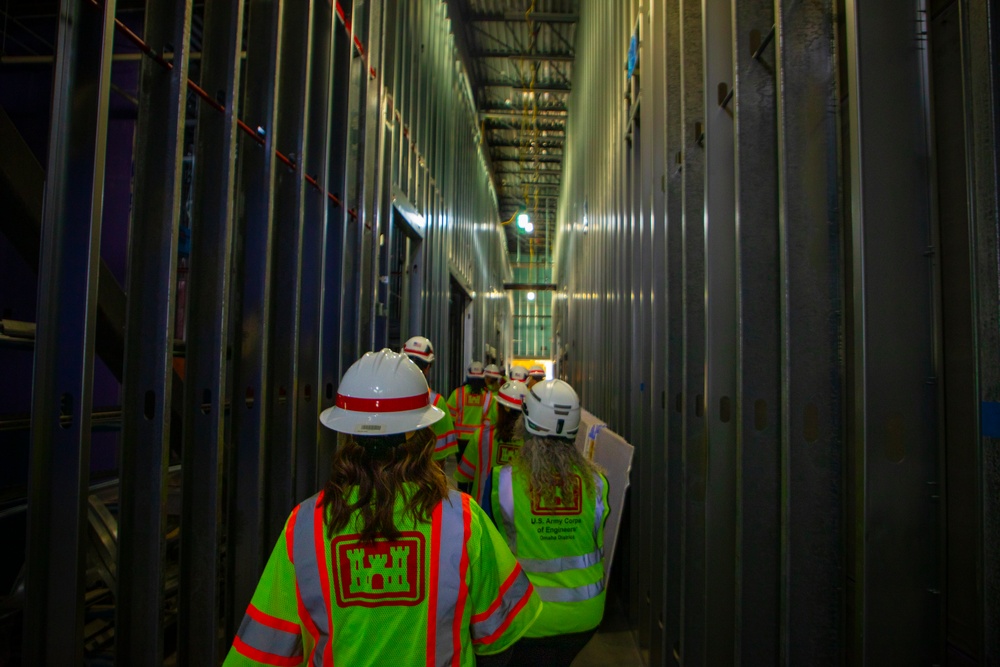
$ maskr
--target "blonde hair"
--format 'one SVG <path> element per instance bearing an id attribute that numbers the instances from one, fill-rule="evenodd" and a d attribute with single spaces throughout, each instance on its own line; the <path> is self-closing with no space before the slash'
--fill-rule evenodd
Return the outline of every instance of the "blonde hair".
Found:
<path id="1" fill-rule="evenodd" d="M 589 494 L 595 490 L 594 474 L 604 472 L 600 467 L 582 455 L 571 440 L 556 438 L 544 438 L 527 434 L 527 438 L 520 449 L 513 463 L 514 469 L 528 478 L 530 498 L 535 501 L 555 502 L 556 490 L 560 490 L 563 498 L 569 498 L 573 492 L 572 478 L 577 471 L 581 476 L 584 490 Z"/>

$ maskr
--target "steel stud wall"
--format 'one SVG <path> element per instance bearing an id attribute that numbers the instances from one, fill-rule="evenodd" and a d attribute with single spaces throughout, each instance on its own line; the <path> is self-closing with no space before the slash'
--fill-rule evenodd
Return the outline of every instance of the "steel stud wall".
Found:
<path id="1" fill-rule="evenodd" d="M 402 335 L 425 334 L 434 341 L 438 358 L 431 382 L 444 393 L 462 369 L 449 366 L 450 351 L 461 349 L 461 366 L 493 349 L 509 357 L 513 305 L 503 287 L 512 277 L 474 104 L 444 4 L 433 0 L 262 0 L 200 4 L 185 0 L 147 0 L 144 12 L 115 17 L 115 1 L 65 0 L 52 8 L 51 25 L 60 34 L 51 71 L 55 88 L 40 254 L 35 376 L 34 405 L 23 655 L 26 665 L 67 665 L 98 657 L 82 641 L 92 612 L 84 597 L 94 587 L 86 572 L 93 537 L 88 531 L 92 386 L 98 313 L 107 318 L 115 285 L 98 275 L 109 101 L 114 36 L 142 51 L 132 172 L 133 199 L 128 240 L 129 270 L 112 365 L 122 378 L 120 483 L 110 486 L 117 501 L 106 517 L 117 530 L 117 562 L 110 565 L 115 613 L 109 647 L 119 665 L 218 664 L 289 511 L 323 484 L 334 439 L 318 423 L 319 411 L 332 405 L 338 379 L 360 353 L 388 344 L 388 282 L 398 258 L 390 255 L 403 204 L 423 218 L 422 238 L 411 237 L 413 285 Z M 175 340 L 181 300 L 177 262 L 181 216 L 191 220 L 191 248 L 183 341 Z M 449 338 L 452 281 L 461 284 L 471 302 L 467 340 Z M 181 185 L 189 172 L 190 194 Z"/>
<path id="2" fill-rule="evenodd" d="M 995 395 L 989 392 L 996 328 L 984 325 L 997 313 L 997 50 L 1000 16 L 976 2 L 733 1 L 647 0 L 617 3 L 582 1 L 555 254 L 556 317 L 560 374 L 577 387 L 585 406 L 637 446 L 616 586 L 650 664 L 994 664 L 996 654 L 997 470 L 990 456 L 1000 431 Z M 625 66 L 632 36 L 638 37 L 638 64 L 631 78 Z"/>

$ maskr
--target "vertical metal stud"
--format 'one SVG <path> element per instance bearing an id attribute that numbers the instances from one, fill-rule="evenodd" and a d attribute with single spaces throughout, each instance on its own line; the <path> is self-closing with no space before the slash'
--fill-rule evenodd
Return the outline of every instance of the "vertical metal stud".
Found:
<path id="1" fill-rule="evenodd" d="M 274 147 L 295 165 L 275 164 L 271 253 L 271 299 L 269 304 L 268 373 L 269 388 L 266 401 L 268 442 L 264 475 L 265 507 L 263 540 L 265 547 L 278 539 L 293 504 L 297 432 L 297 410 L 300 393 L 297 386 L 298 370 L 301 267 L 305 177 L 305 164 L 313 147 L 305 144 L 305 126 L 309 76 L 308 68 L 311 2 L 287 1 L 281 8 L 274 135 Z"/>
<path id="2" fill-rule="evenodd" d="M 778 94 L 779 196 L 782 303 L 782 584 L 781 661 L 791 663 L 833 664 L 843 661 L 842 599 L 844 589 L 842 495 L 843 404 L 841 218 L 838 185 L 838 105 L 833 1 L 804 4 L 790 0 L 775 0 Z"/>
<path id="3" fill-rule="evenodd" d="M 1000 135 L 1000 79 L 997 72 L 1000 61 L 1000 17 L 989 3 L 964 2 L 960 3 L 966 114 L 966 134 L 970 196 L 970 237 L 972 241 L 975 351 L 979 438 L 977 443 L 979 526 L 978 565 L 981 570 L 981 597 L 979 601 L 981 649 L 980 660 L 986 663 L 1000 661 L 1000 637 L 995 631 L 1000 625 L 1000 451 L 994 417 L 1000 398 L 1000 334 L 995 325 L 1000 315 L 1000 278 L 996 259 L 1000 241 L 998 222 L 1000 215 L 1000 172 L 997 165 L 996 148 Z"/>
<path id="4" fill-rule="evenodd" d="M 24 618 L 24 659 L 30 665 L 68 665 L 83 662 L 86 513 L 89 475 L 93 368 L 100 238 L 115 1 L 108 0 L 97 10 L 72 1 L 61 2 L 57 38 L 47 176 L 44 190 L 31 424 L 32 430 Z"/>
<path id="5" fill-rule="evenodd" d="M 664 554 L 665 642 L 666 661 L 671 665 L 680 658 L 681 632 L 682 586 L 683 446 L 683 422 L 684 368 L 683 345 L 684 336 L 683 283 L 683 163 L 678 159 L 684 149 L 681 30 L 680 3 L 676 0 L 664 0 L 666 91 L 665 119 L 666 169 L 665 184 L 666 318 L 666 394 L 661 396 L 661 405 L 665 406 L 666 440 L 666 471 L 660 478 L 666 481 L 663 527 L 666 543 Z"/>
<path id="6" fill-rule="evenodd" d="M 733 2 L 734 74 L 732 106 L 736 127 L 736 170 L 737 262 L 739 309 L 736 421 L 738 467 L 737 498 L 739 505 L 736 568 L 737 622 L 735 630 L 736 660 L 746 664 L 778 664 L 780 565 L 780 454 L 779 450 L 780 374 L 777 146 L 774 69 L 775 51 L 763 44 L 774 23 L 774 6 L 768 4 Z"/>
<path id="7" fill-rule="evenodd" d="M 264 480 L 268 444 L 269 361 L 271 277 L 276 146 L 274 142 L 276 106 L 280 92 L 277 78 L 280 22 L 283 0 L 249 0 L 249 20 L 247 42 L 255 47 L 248 50 L 245 66 L 246 83 L 241 107 L 243 120 L 258 131 L 256 138 L 243 135 L 240 144 L 239 194 L 243 205 L 239 218 L 239 251 L 236 256 L 234 315 L 237 319 L 234 334 L 234 376 L 232 404 L 231 493 L 227 555 L 231 567 L 230 628 L 249 603 L 264 563 L 265 552 L 269 547 L 264 540 L 265 511 Z"/>
<path id="8" fill-rule="evenodd" d="M 854 356 L 854 445 L 856 449 L 856 517 L 860 537 L 855 544 L 856 627 L 861 635 L 861 661 L 871 664 L 898 664 L 942 660 L 940 591 L 937 410 L 936 325 L 929 295 L 935 293 L 931 169 L 928 156 L 928 85 L 925 50 L 914 48 L 913 3 L 888 1 L 873 5 L 846 2 L 848 98 L 851 164 Z M 893 99 L 892 105 L 878 104 L 882 99 Z"/>
<path id="9" fill-rule="evenodd" d="M 334 204 L 326 192 L 331 167 L 332 147 L 331 123 L 334 87 L 333 70 L 335 32 L 338 28 L 333 6 L 324 2 L 312 2 L 308 52 L 308 101 L 306 107 L 305 145 L 309 147 L 301 163 L 305 176 L 315 178 L 320 188 L 305 188 L 302 239 L 297 379 L 295 383 L 298 400 L 296 411 L 295 478 L 295 502 L 302 502 L 318 489 L 328 470 L 322 454 L 330 448 L 328 429 L 321 428 L 318 421 L 320 412 L 331 402 L 326 398 L 325 381 L 328 372 L 323 360 L 328 357 L 327 348 L 333 348 L 332 342 L 324 337 L 323 327 L 325 308 L 323 297 L 324 262 L 327 258 L 325 250 L 335 212 Z M 339 261 L 339 257 L 330 257 L 334 261 Z"/>
<path id="10" fill-rule="evenodd" d="M 705 356 L 704 421 L 706 432 L 705 564 L 706 620 L 712 638 L 706 642 L 706 664 L 729 664 L 735 660 L 736 534 L 736 491 L 737 465 L 735 403 L 737 388 L 737 326 L 734 123 L 732 112 L 720 90 L 733 88 L 733 60 L 732 4 L 729 0 L 708 0 L 704 5 L 704 120 L 705 124 L 704 241 Z"/>
<path id="11" fill-rule="evenodd" d="M 166 499 L 166 471 L 170 441 L 176 253 L 181 201 L 180 196 L 192 0 L 158 0 L 147 4 L 144 37 L 156 55 L 174 51 L 171 69 L 147 57 L 140 64 L 141 93 L 137 130 L 133 217 L 130 232 L 130 258 L 126 289 L 128 295 L 125 340 L 118 560 L 119 575 L 116 614 L 116 662 L 121 665 L 160 665 L 163 659 L 163 617 Z"/>
<path id="12" fill-rule="evenodd" d="M 705 399 L 705 274 L 704 217 L 705 171 L 704 136 L 703 20 L 701 3 L 681 0 L 682 116 L 683 140 L 683 310 L 684 332 L 683 353 L 684 363 L 683 432 L 684 504 L 682 545 L 683 555 L 681 662 L 685 664 L 701 664 L 705 659 L 707 624 L 705 604 L 705 505 L 706 484 Z"/>
<path id="13" fill-rule="evenodd" d="M 205 8 L 200 84 L 206 91 L 216 91 L 225 110 L 221 115 L 204 103 L 199 107 L 193 180 L 191 269 L 187 307 L 188 329 L 184 402 L 183 471 L 181 535 L 178 658 L 180 664 L 216 664 L 218 660 L 219 558 L 222 506 L 221 474 L 225 427 L 229 300 L 236 165 L 237 100 L 244 3 L 240 0 L 233 3 L 213 3 Z"/>

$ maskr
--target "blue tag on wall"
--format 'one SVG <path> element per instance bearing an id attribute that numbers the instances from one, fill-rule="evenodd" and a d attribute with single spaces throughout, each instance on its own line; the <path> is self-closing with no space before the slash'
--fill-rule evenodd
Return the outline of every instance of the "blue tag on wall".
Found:
<path id="1" fill-rule="evenodd" d="M 638 40 L 637 34 L 633 34 L 630 41 L 627 64 L 627 72 L 628 78 L 632 77 L 634 72 L 637 60 Z"/>
<path id="2" fill-rule="evenodd" d="M 981 433 L 982 437 L 1000 438 L 1000 403 L 994 402 L 984 402 L 981 403 Z"/>

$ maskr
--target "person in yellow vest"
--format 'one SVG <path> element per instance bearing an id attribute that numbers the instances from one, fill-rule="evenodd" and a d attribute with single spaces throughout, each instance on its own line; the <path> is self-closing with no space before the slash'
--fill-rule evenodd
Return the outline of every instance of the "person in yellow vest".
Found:
<path id="1" fill-rule="evenodd" d="M 442 411 L 430 404 L 428 388 L 422 372 L 404 355 L 384 350 L 366 354 L 347 371 L 338 390 L 335 406 L 321 413 L 321 423 L 341 434 L 326 488 L 293 510 L 272 553 L 224 663 L 226 667 L 257 665 L 331 666 L 335 665 L 474 665 L 506 663 L 508 649 L 525 633 L 540 612 L 541 602 L 519 564 L 480 507 L 466 495 L 448 488 L 443 471 L 432 461 L 435 438 L 429 426 L 442 418 Z"/>
<path id="2" fill-rule="evenodd" d="M 461 458 L 476 429 L 485 420 L 495 416 L 496 408 L 491 393 L 486 390 L 484 368 L 482 362 L 474 361 L 467 368 L 466 382 L 452 392 L 446 403 L 457 431 L 458 443 L 457 461 L 461 463 Z"/>
<path id="3" fill-rule="evenodd" d="M 494 467 L 505 465 L 511 462 L 524 441 L 524 427 L 521 419 L 523 398 L 527 391 L 526 385 L 520 382 L 508 381 L 496 393 L 497 417 L 493 422 L 485 422 L 477 429 L 456 470 L 455 477 L 460 483 L 471 483 L 471 495 L 483 506 L 486 483 Z"/>
<path id="4" fill-rule="evenodd" d="M 438 461 L 444 461 L 450 456 L 458 452 L 457 435 L 452 418 L 446 404 L 446 399 L 440 394 L 429 388 L 431 404 L 440 409 L 445 415 L 431 427 L 436 437 L 436 444 L 433 458 Z M 411 359 L 428 379 L 435 358 L 434 350 L 430 340 L 422 336 L 414 336 L 407 340 L 403 348 L 403 353 Z"/>
<path id="5" fill-rule="evenodd" d="M 512 381 L 525 382 L 528 380 L 529 376 L 528 370 L 521 366 L 513 366 L 510 370 L 509 377 Z"/>
<path id="6" fill-rule="evenodd" d="M 528 375 L 527 384 L 529 390 L 538 383 L 545 380 L 546 376 L 546 371 L 544 366 L 536 363 L 528 369 Z"/>
<path id="7" fill-rule="evenodd" d="M 511 464 L 494 469 L 490 483 L 490 502 L 488 507 L 506 541 L 528 575 L 544 603 L 540 617 L 513 650 L 510 664 L 568 666 L 591 638 L 602 620 L 605 602 L 603 550 L 605 525 L 608 515 L 608 481 L 603 472 L 575 448 L 573 441 L 580 425 L 580 400 L 570 385 L 558 379 L 541 382 L 527 392 L 523 402 L 524 425 L 528 436 Z"/>
<path id="8" fill-rule="evenodd" d="M 485 367 L 486 386 L 488 390 L 495 395 L 503 383 L 503 377 L 499 369 L 499 367 L 494 364 L 490 364 Z"/>

